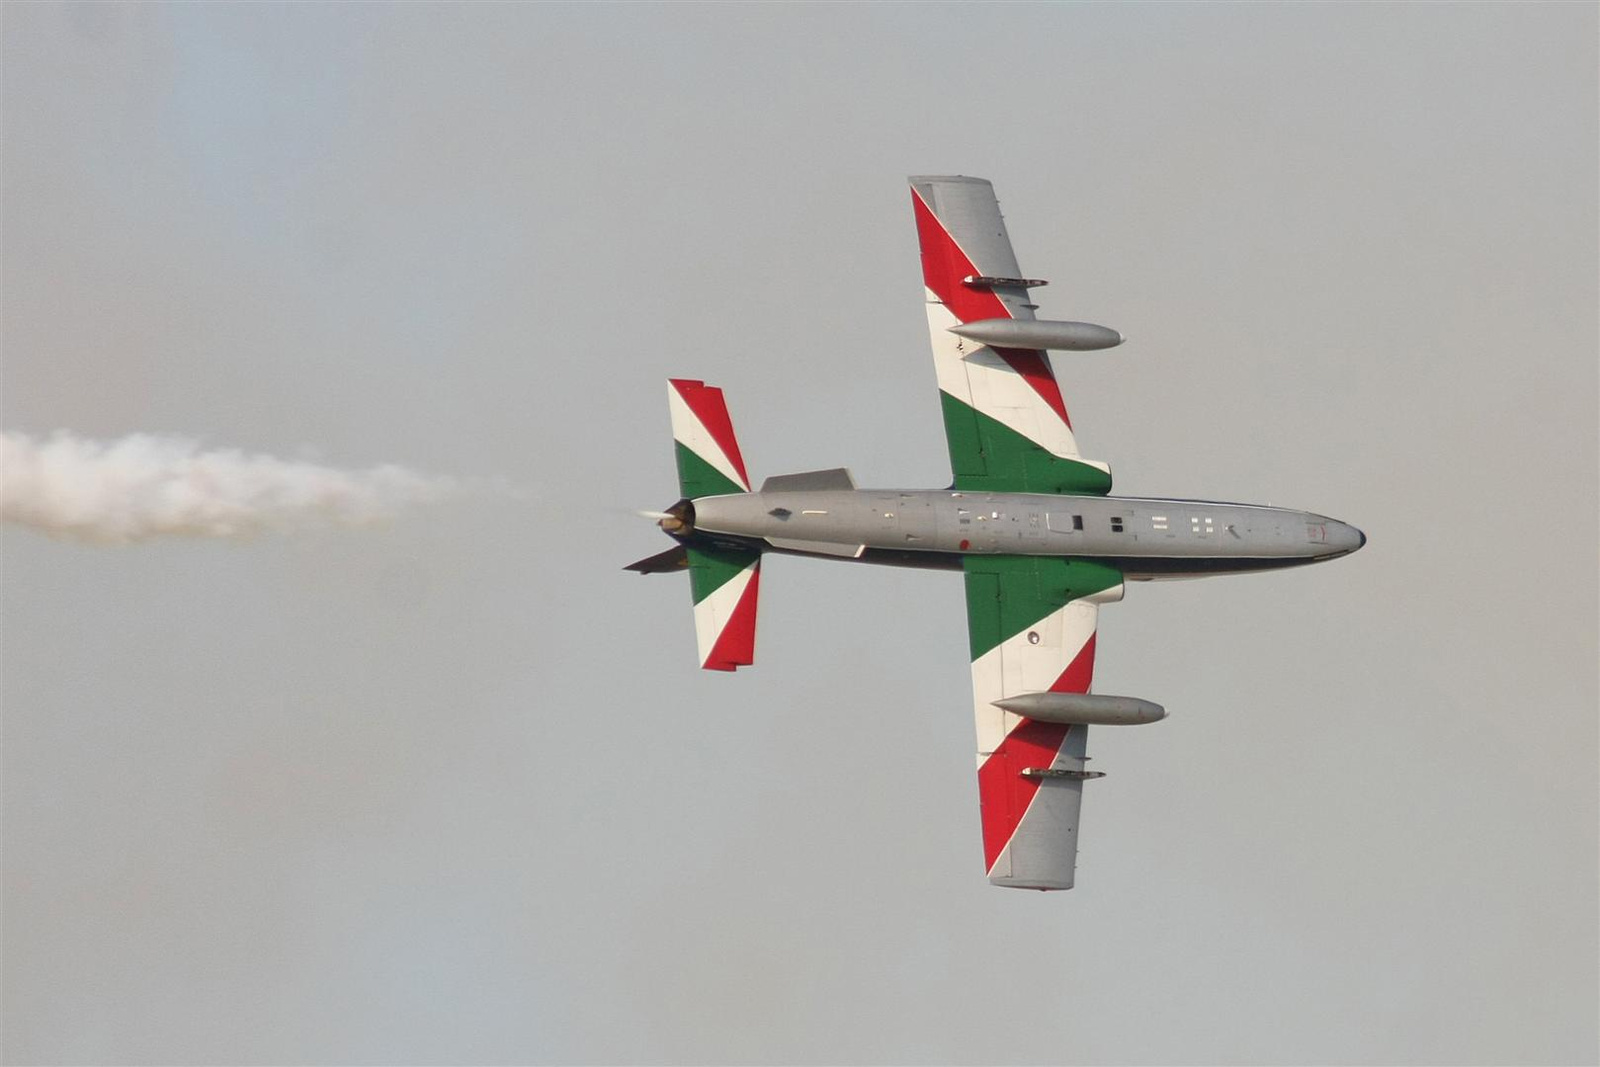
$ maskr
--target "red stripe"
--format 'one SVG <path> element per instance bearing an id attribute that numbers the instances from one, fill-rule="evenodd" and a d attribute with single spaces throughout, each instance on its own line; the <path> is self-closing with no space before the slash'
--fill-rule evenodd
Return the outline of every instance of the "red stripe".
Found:
<path id="1" fill-rule="evenodd" d="M 1053 369 L 1043 351 L 1005 348 L 995 348 L 996 354 L 1028 383 L 1071 429 L 1071 425 L 1058 383 L 1053 374 Z"/>
<path id="2" fill-rule="evenodd" d="M 1025 719 L 1004 740 L 978 770 L 986 871 L 991 870 L 1013 835 L 1039 787 L 1039 779 L 1022 776 L 1021 771 L 1029 767 L 1046 768 L 1052 765 L 1071 727 Z"/>
<path id="3" fill-rule="evenodd" d="M 739 666 L 752 665 L 755 636 L 760 565 L 759 560 L 754 564 L 749 583 L 741 594 L 728 621 L 717 638 L 704 664 L 704 669 L 732 671 Z"/>
<path id="4" fill-rule="evenodd" d="M 987 319 L 1012 317 L 1008 308 L 991 290 L 971 288 L 963 284 L 963 279 L 981 273 L 957 244 L 917 191 L 912 188 L 913 202 L 926 286 L 963 324 Z M 996 347 L 995 353 L 1028 383 L 1071 430 L 1071 425 L 1053 369 L 1043 351 Z"/>
<path id="5" fill-rule="evenodd" d="M 964 278 L 981 273 L 959 247 L 915 189 L 912 193 L 926 286 L 964 323 L 994 318 L 1011 318 L 1010 313 L 1001 300 L 990 290 L 972 288 L 962 284 Z"/>
<path id="6" fill-rule="evenodd" d="M 1040 784 L 1039 780 L 1022 776 L 1021 771 L 1030 767 L 1047 768 L 1053 764 L 1072 727 L 1023 719 L 979 769 L 979 787 L 986 870 L 990 870 L 1014 835 Z M 1092 633 L 1087 642 L 1050 688 L 1051 692 L 1087 693 L 1092 681 L 1096 636 Z"/>
<path id="7" fill-rule="evenodd" d="M 1092 633 L 1073 661 L 1050 687 L 1048 691 L 1053 692 L 1078 693 L 1088 693 L 1092 680 L 1097 634 Z"/>
<path id="8" fill-rule="evenodd" d="M 700 380 L 669 380 L 737 471 L 745 489 L 749 489 L 750 483 L 721 389 L 707 386 Z"/>

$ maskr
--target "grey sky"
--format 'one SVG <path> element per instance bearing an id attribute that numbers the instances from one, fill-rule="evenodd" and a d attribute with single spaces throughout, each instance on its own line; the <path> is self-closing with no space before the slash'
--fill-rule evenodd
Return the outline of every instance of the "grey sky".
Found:
<path id="1" fill-rule="evenodd" d="M 17 432 L 167 433 L 346 468 L 392 462 L 439 475 L 509 479 L 527 496 L 466 498 L 373 530 L 95 548 L 5 531 L 3 1052 L 7 1062 L 1594 1062 L 1597 1037 L 1597 16 L 1595 5 L 547 6 L 11 6 L 3 17 L 3 420 Z M 663 379 L 690 375 L 724 386 L 753 476 L 848 463 L 862 485 L 942 485 L 947 477 L 905 174 L 947 172 L 992 178 L 1046 314 L 1116 326 L 1129 344 L 1057 363 L 1082 447 L 1115 468 L 1118 489 L 1309 507 L 1362 526 L 1372 541 L 1358 556 L 1304 572 L 1139 587 L 1102 613 L 1097 688 L 1165 703 L 1168 722 L 1093 734 L 1077 890 L 1048 896 L 991 889 L 981 869 L 961 588 L 957 578 L 779 558 L 767 566 L 755 668 L 731 677 L 697 672 L 686 583 L 617 569 L 666 543 L 625 509 L 670 504 L 674 486 Z"/>

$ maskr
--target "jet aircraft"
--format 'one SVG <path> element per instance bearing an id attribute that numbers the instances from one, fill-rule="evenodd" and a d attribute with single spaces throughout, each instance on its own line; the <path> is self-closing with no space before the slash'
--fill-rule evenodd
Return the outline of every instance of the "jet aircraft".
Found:
<path id="1" fill-rule="evenodd" d="M 1113 497 L 1109 466 L 1081 455 L 1048 352 L 1104 349 L 1123 343 L 1118 331 L 1089 323 L 1038 319 L 1029 292 L 1047 283 L 1025 277 L 1017 265 L 991 182 L 959 175 L 909 178 L 926 292 L 926 307 L 953 479 L 947 490 L 859 489 L 845 468 L 770 477 L 753 490 L 721 390 L 697 380 L 671 380 L 668 393 L 681 500 L 656 516 L 675 547 L 626 568 L 642 573 L 688 570 L 702 668 L 727 671 L 752 664 L 760 570 L 766 552 L 963 572 L 977 733 L 979 795 L 985 864 L 990 883 L 1006 887 L 1059 890 L 1073 887 L 1083 784 L 1102 775 L 1085 767 L 1089 726 L 1146 724 L 1166 717 L 1162 707 L 1136 698 L 1091 694 L 1099 607 L 1123 598 L 1124 582 L 1192 578 L 1292 567 L 1334 559 L 1358 550 L 1367 538 L 1357 528 L 1319 514 L 1274 507 L 1187 499 Z"/>

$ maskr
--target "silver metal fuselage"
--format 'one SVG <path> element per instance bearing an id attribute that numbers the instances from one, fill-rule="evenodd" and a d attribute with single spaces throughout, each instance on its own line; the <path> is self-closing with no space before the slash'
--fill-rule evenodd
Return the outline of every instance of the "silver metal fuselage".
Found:
<path id="1" fill-rule="evenodd" d="M 1097 559 L 1119 568 L 1131 580 L 1172 579 L 1281 568 L 1332 559 L 1356 550 L 1366 541 L 1359 529 L 1322 515 L 1282 508 L 1196 500 L 916 490 L 833 489 L 759 492 L 702 498 L 692 501 L 694 538 L 800 554 L 900 565 L 959 569 L 961 556 L 972 554 L 1038 555 Z"/>

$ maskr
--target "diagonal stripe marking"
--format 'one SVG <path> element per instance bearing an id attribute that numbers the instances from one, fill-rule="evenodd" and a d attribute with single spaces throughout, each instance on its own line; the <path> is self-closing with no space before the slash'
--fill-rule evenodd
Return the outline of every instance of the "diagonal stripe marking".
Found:
<path id="1" fill-rule="evenodd" d="M 969 288 L 962 280 L 980 272 L 914 187 L 912 193 L 926 286 L 963 324 L 989 318 L 1012 318 L 1010 310 L 991 290 Z M 995 352 L 1040 396 L 1071 430 L 1071 425 L 1059 387 L 1045 353 L 1040 350 L 996 348 Z"/>
<path id="2" fill-rule="evenodd" d="M 733 671 L 739 666 L 747 666 L 752 664 L 756 628 L 760 567 L 759 560 L 753 567 L 748 582 L 742 592 L 737 603 L 703 664 L 704 669 Z"/>
<path id="3" fill-rule="evenodd" d="M 671 380 L 672 385 L 683 399 L 690 411 L 705 429 L 727 460 L 738 473 L 742 487 L 748 491 L 750 483 L 721 388 L 707 386 L 699 380 Z"/>

